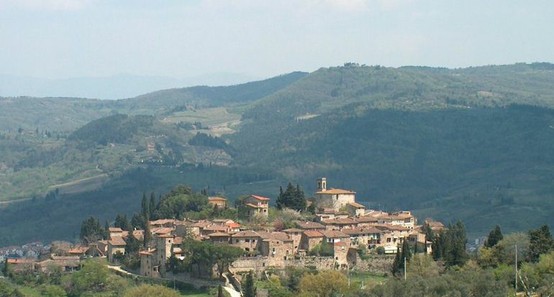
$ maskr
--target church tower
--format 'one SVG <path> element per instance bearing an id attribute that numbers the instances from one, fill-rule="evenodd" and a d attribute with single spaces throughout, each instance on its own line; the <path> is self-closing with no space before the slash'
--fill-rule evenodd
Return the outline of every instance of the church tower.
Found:
<path id="1" fill-rule="evenodd" d="M 317 179 L 317 192 L 323 192 L 327 190 L 326 179 L 327 178 L 323 177 Z"/>

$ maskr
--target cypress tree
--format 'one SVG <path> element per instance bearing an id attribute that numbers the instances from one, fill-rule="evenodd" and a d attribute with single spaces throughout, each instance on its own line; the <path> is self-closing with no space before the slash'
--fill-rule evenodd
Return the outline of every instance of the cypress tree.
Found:
<path id="1" fill-rule="evenodd" d="M 245 297 L 255 297 L 256 295 L 256 290 L 254 282 L 253 271 L 250 271 L 245 277 L 245 279 L 242 284 L 242 296 Z"/>
<path id="2" fill-rule="evenodd" d="M 484 243 L 484 246 L 490 248 L 494 246 L 500 241 L 503 239 L 503 235 L 501 231 L 500 226 L 496 225 L 494 229 L 492 230 L 491 231 L 488 236 Z"/>

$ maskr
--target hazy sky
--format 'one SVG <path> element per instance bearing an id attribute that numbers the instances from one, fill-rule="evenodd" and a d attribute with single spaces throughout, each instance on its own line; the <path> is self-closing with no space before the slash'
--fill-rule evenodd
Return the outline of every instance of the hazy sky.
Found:
<path id="1" fill-rule="evenodd" d="M 417 65 L 457 67 L 539 61 L 554 62 L 554 1 L 466 0 L 421 0 L 284 0 L 274 1 L 252 0 L 162 0 L 0 0 L 0 74 L 54 78 L 126 74 L 183 77 L 215 73 L 236 73 L 257 77 L 268 77 L 297 70 L 312 71 L 322 67 L 341 65 L 345 62 L 357 62 L 361 64 L 390 66 Z"/>

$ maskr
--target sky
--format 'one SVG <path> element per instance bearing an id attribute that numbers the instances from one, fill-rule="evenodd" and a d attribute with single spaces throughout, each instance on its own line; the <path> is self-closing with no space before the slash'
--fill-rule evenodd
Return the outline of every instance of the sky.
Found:
<path id="1" fill-rule="evenodd" d="M 0 0 L 0 75 L 49 79 L 64 79 L 84 77 L 107 77 L 121 75 L 152 76 L 176 79 L 226 74 L 244 78 L 266 78 L 294 71 L 314 71 L 320 68 L 341 65 L 347 62 L 394 67 L 409 65 L 421 65 L 453 68 L 497 64 L 512 64 L 518 62 L 554 62 L 554 0 L 521 1 L 501 0 L 286 0 L 273 1 L 253 0 Z"/>

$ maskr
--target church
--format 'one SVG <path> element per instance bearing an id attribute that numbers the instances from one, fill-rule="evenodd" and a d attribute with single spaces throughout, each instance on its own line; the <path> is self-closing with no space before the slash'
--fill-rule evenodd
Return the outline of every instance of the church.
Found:
<path id="1" fill-rule="evenodd" d="M 356 204 L 356 193 L 352 191 L 348 190 L 332 188 L 327 189 L 327 181 L 325 177 L 317 179 L 317 189 L 314 195 L 314 200 L 318 207 L 325 208 L 332 208 L 336 211 L 343 209 L 350 204 Z"/>

